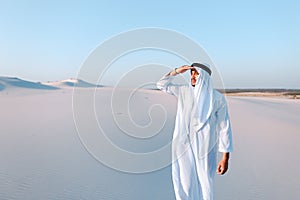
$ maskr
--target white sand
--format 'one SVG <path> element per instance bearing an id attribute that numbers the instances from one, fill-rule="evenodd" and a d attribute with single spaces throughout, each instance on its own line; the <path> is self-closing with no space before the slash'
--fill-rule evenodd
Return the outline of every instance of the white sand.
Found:
<path id="1" fill-rule="evenodd" d="M 174 196 L 171 178 L 171 170 L 170 166 L 154 172 L 139 174 L 124 173 L 112 169 L 100 163 L 89 154 L 81 143 L 77 134 L 73 119 L 72 106 L 72 88 L 53 90 L 22 88 L 14 88 L 14 92 L 6 86 L 0 92 L 0 138 L 0 155 L 1 159 L 0 170 L 0 199 L 16 199 L 20 200 L 51 199 L 57 200 L 70 199 L 106 200 L 110 199 L 123 200 L 173 200 Z M 226 200 L 247 199 L 252 200 L 267 199 L 295 199 L 299 198 L 300 174 L 297 169 L 300 162 L 299 156 L 300 104 L 299 100 L 251 97 L 228 97 L 229 107 L 234 137 L 235 150 L 231 157 L 230 170 L 226 176 L 216 178 L 215 199 Z M 96 107 L 96 112 L 104 122 L 106 129 L 111 130 L 111 136 L 118 145 L 131 151 L 147 152 L 160 147 L 171 140 L 173 123 L 176 107 L 176 101 L 174 97 L 164 94 L 159 91 L 141 91 L 136 93 L 134 106 L 133 117 L 140 125 L 147 124 L 149 120 L 147 110 L 151 104 L 161 103 L 167 107 L 168 119 L 163 130 L 151 138 L 134 143 L 129 140 L 115 125 L 109 113 L 104 117 L 107 110 L 103 113 L 103 109 L 110 106 L 109 94 L 112 88 L 98 88 L 96 98 L 99 103 Z M 115 115 L 124 115 L 123 111 L 118 110 Z M 119 98 L 120 105 L 124 99 Z"/>
<path id="2" fill-rule="evenodd" d="M 285 99 L 279 98 L 279 99 L 263 97 L 230 97 L 228 100 L 234 136 L 235 151 L 232 155 L 231 164 L 231 169 L 227 175 L 223 177 L 218 177 L 216 184 L 216 199 L 228 200 L 233 199 L 293 199 L 297 199 L 300 194 L 299 188 L 300 184 L 300 175 L 297 169 L 300 162 L 299 153 L 300 147 L 298 142 L 300 138 L 300 100 Z"/>

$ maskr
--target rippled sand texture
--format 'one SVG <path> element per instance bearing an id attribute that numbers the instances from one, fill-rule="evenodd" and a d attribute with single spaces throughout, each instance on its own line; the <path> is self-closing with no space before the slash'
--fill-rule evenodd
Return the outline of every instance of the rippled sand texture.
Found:
<path id="1" fill-rule="evenodd" d="M 0 92 L 0 155 L 1 159 L 0 170 L 0 199 L 34 200 L 39 199 L 61 200 L 65 199 L 138 200 L 145 199 L 154 200 L 174 200 L 174 195 L 172 185 L 170 166 L 154 172 L 141 174 L 133 174 L 116 171 L 100 163 L 90 155 L 80 141 L 73 121 L 72 104 L 72 89 L 65 88 L 52 90 L 23 88 L 11 92 L 7 87 Z M 216 178 L 215 199 L 228 200 L 241 199 L 245 200 L 274 199 L 295 199 L 299 196 L 300 176 L 297 168 L 300 163 L 298 142 L 300 138 L 300 100 L 254 97 L 228 97 L 229 110 L 232 122 L 235 150 L 231 157 L 230 169 L 227 175 Z M 111 130 L 111 138 L 121 147 L 131 151 L 142 152 L 152 151 L 171 141 L 176 109 L 176 99 L 159 91 L 142 90 L 135 93 L 132 115 L 140 125 L 147 124 L 149 120 L 147 109 L 153 104 L 161 104 L 167 107 L 168 116 L 164 129 L 157 135 L 137 143 L 130 141 L 130 136 L 122 136 L 122 131 L 116 128 L 111 113 L 107 113 L 107 118 L 101 110 L 111 106 L 110 98 L 105 98 L 112 93 L 111 88 L 98 88 L 96 96 L 96 113 L 105 126 L 106 130 Z M 125 111 L 117 110 L 114 115 L 123 116 Z M 124 100 L 119 98 L 120 103 Z"/>

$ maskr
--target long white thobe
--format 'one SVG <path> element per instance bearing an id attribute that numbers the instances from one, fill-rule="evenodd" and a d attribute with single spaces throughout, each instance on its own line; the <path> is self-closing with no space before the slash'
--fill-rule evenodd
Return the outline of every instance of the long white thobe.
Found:
<path id="1" fill-rule="evenodd" d="M 157 83 L 158 89 L 176 96 L 178 100 L 177 107 L 177 111 L 174 131 L 173 135 L 172 152 L 172 157 L 173 161 L 172 166 L 172 177 L 175 195 L 177 200 L 213 200 L 213 181 L 217 166 L 217 151 L 222 152 L 230 152 L 233 150 L 232 135 L 225 96 L 213 89 L 213 110 L 211 115 L 202 128 L 195 132 L 191 126 L 191 118 L 186 116 L 190 114 L 185 112 L 184 106 L 191 103 L 194 88 L 189 85 L 177 85 L 172 83 L 174 76 L 165 75 Z"/>

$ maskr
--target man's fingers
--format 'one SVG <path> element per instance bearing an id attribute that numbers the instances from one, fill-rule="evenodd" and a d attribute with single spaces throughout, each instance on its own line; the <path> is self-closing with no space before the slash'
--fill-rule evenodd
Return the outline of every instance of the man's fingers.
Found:
<path id="1" fill-rule="evenodd" d="M 185 65 L 183 66 L 182 67 L 182 68 L 184 72 L 192 68 L 191 66 Z"/>
<path id="2" fill-rule="evenodd" d="M 186 71 L 191 69 L 195 67 L 187 66 L 189 65 L 184 65 L 178 68 L 176 68 L 176 72 L 178 73 L 182 73 L 186 72 Z"/>
<path id="3" fill-rule="evenodd" d="M 226 172 L 224 170 L 221 166 L 220 168 L 218 168 L 217 174 L 222 175 Z"/>
<path id="4" fill-rule="evenodd" d="M 224 165 L 223 164 L 219 164 L 217 168 L 217 174 L 221 175 L 225 174 L 228 168 Z"/>
<path id="5" fill-rule="evenodd" d="M 223 175 L 225 173 L 225 169 L 223 168 L 221 168 L 220 174 Z"/>
<path id="6" fill-rule="evenodd" d="M 217 174 L 220 174 L 221 172 L 221 165 L 219 164 L 217 168 Z"/>
<path id="7" fill-rule="evenodd" d="M 183 73 L 190 69 L 192 67 L 185 65 L 181 67 L 176 70 L 178 73 Z"/>

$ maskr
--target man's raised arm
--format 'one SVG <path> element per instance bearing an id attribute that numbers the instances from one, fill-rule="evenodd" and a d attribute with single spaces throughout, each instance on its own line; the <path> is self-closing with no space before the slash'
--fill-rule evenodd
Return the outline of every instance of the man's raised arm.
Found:
<path id="1" fill-rule="evenodd" d="M 179 68 L 176 68 L 167 74 L 162 77 L 157 83 L 157 88 L 164 92 L 177 96 L 179 92 L 179 88 L 178 85 L 173 84 L 172 81 L 174 78 L 174 76 L 179 75 L 177 74 L 183 73 L 192 68 L 189 66 L 183 66 Z"/>

